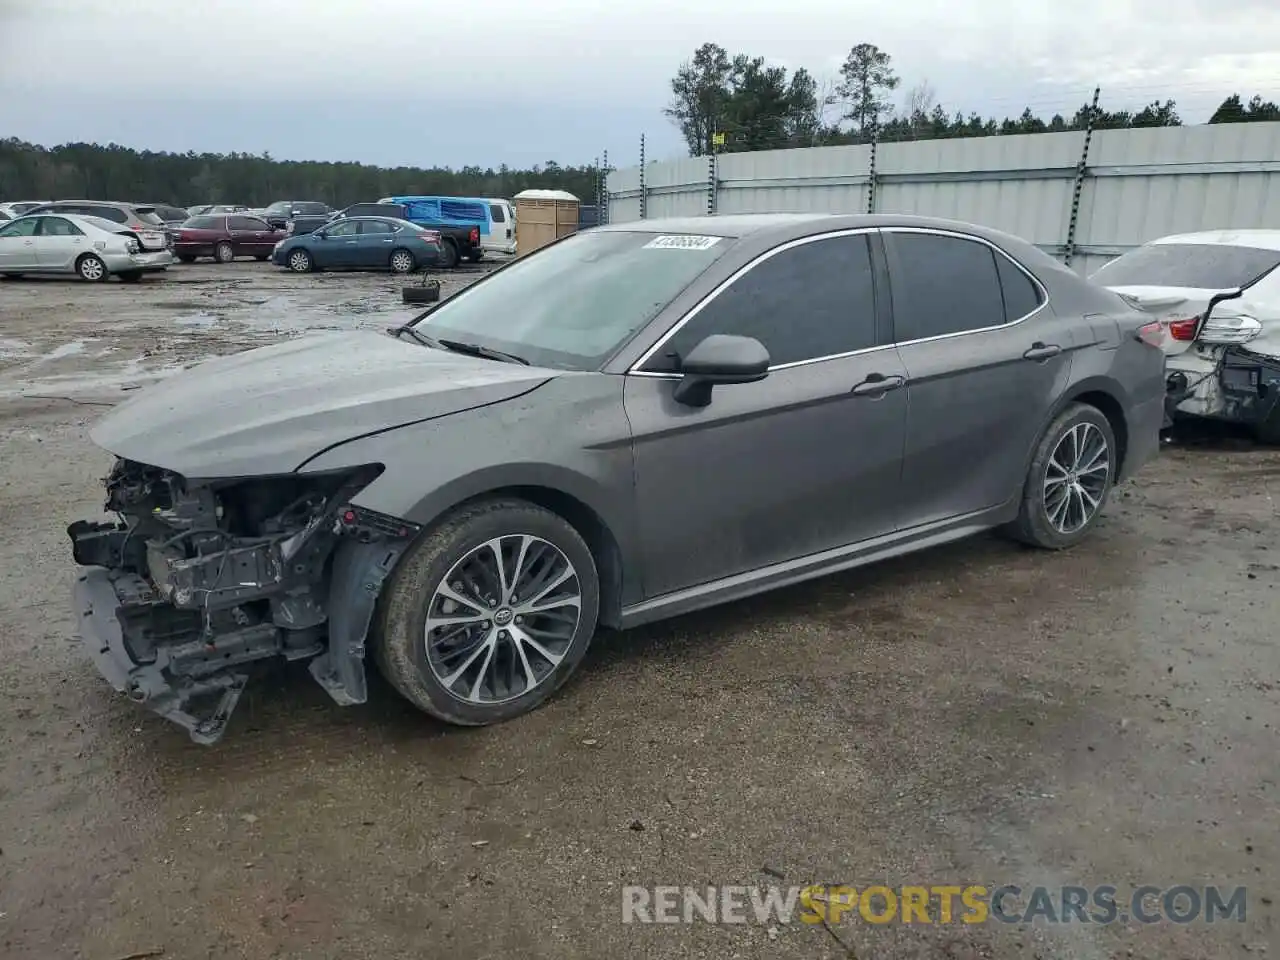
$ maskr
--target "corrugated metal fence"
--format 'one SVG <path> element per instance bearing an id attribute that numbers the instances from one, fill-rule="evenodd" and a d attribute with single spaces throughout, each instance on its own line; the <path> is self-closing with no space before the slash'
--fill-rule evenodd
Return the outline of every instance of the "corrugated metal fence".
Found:
<path id="1" fill-rule="evenodd" d="M 609 223 L 647 218 L 754 212 L 902 213 L 942 217 L 979 223 L 1023 237 L 1087 274 L 1116 255 L 1158 236 L 1205 229 L 1280 227 L 1280 122 L 1094 131 L 1084 161 L 1079 208 L 1073 224 L 1072 200 L 1086 142 L 1084 132 L 887 143 L 875 147 L 866 145 L 731 154 L 644 165 L 610 173 L 607 186 Z"/>

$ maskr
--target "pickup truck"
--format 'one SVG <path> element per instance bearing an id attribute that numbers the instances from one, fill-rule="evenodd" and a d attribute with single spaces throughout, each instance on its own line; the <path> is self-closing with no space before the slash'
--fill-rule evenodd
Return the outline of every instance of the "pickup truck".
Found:
<path id="1" fill-rule="evenodd" d="M 439 233 L 442 239 L 442 251 L 439 266 L 446 269 L 453 269 L 462 260 L 477 261 L 482 256 L 481 233 L 478 226 L 450 225 L 431 219 L 412 215 L 408 207 L 402 203 L 356 203 L 333 215 L 333 221 L 345 217 L 368 216 L 382 216 L 403 219 Z"/>

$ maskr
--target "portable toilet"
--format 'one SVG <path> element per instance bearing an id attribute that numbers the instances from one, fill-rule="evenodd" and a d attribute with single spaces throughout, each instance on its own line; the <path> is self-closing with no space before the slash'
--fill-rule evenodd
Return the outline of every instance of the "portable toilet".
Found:
<path id="1" fill-rule="evenodd" d="M 514 198 L 516 209 L 516 238 L 517 256 L 523 256 L 578 230 L 580 200 L 572 194 L 562 190 L 528 189 L 517 194 Z"/>

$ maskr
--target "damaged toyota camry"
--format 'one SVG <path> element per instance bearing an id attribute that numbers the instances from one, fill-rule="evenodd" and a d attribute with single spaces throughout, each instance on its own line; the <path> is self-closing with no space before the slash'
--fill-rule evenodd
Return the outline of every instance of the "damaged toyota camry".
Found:
<path id="1" fill-rule="evenodd" d="M 71 524 L 81 641 L 100 672 L 120 693 L 183 726 L 198 743 L 218 741 L 255 666 L 269 660 L 307 661 L 311 676 L 341 705 L 365 702 L 369 661 L 418 708 L 460 726 L 501 722 L 538 706 L 568 679 L 600 626 L 625 628 L 999 527 L 1028 543 L 1055 550 L 1077 544 L 1097 521 L 1113 484 L 1131 475 L 1157 451 L 1164 396 L 1163 357 L 1146 315 L 1016 238 L 967 224 L 904 217 L 792 214 L 644 221 L 581 232 L 513 262 L 401 327 L 312 335 L 204 363 L 146 389 L 93 426 L 91 438 L 117 458 L 105 481 L 107 520 Z"/>

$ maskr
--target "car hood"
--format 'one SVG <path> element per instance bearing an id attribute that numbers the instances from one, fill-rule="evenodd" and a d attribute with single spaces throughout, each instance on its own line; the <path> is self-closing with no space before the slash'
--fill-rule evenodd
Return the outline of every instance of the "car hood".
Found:
<path id="1" fill-rule="evenodd" d="M 556 376 L 553 371 L 441 351 L 368 330 L 309 336 L 208 361 L 150 386 L 103 418 L 90 431 L 94 443 L 118 456 L 200 479 L 290 473 L 322 450 L 367 434 L 427 420 L 520 396 Z"/>

